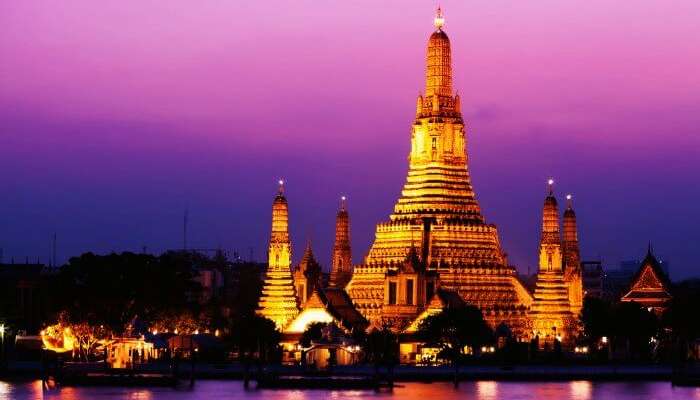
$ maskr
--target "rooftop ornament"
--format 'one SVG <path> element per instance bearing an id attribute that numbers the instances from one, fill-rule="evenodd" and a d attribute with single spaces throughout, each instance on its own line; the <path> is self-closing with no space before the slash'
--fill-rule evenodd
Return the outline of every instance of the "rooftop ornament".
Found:
<path id="1" fill-rule="evenodd" d="M 436 11 L 436 14 L 434 20 L 434 25 L 437 30 L 441 30 L 444 24 L 445 20 L 442 11 L 440 7 L 438 7 Z"/>

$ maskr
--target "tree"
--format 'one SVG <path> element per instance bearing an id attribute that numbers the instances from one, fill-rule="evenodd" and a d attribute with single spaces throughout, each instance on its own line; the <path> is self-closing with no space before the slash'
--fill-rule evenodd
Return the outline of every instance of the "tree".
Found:
<path id="1" fill-rule="evenodd" d="M 250 380 L 249 373 L 251 362 L 256 362 L 260 370 L 263 362 L 275 361 L 279 360 L 279 342 L 281 338 L 281 333 L 277 330 L 274 322 L 264 317 L 252 313 L 238 316 L 232 323 L 232 333 L 231 337 L 237 348 L 239 353 L 239 359 L 242 363 L 244 367 L 244 385 L 247 389 Z"/>
<path id="2" fill-rule="evenodd" d="M 583 332 L 591 349 L 595 349 L 597 353 L 591 353 L 603 359 L 607 359 L 609 348 L 599 349 L 597 345 L 603 337 L 612 338 L 611 326 L 612 312 L 612 305 L 607 301 L 598 298 L 590 297 L 585 297 L 580 317 L 583 328 Z"/>
<path id="3" fill-rule="evenodd" d="M 659 323 L 654 313 L 634 302 L 621 302 L 614 305 L 611 310 L 610 329 L 613 339 L 613 345 L 624 343 L 627 355 L 633 358 L 645 358 L 650 355 L 651 345 L 651 339 L 655 337 L 659 331 Z"/>
<path id="4" fill-rule="evenodd" d="M 307 347 L 311 346 L 312 342 L 316 342 L 320 341 L 323 337 L 323 330 L 329 325 L 321 322 L 315 322 L 310 324 L 303 333 L 300 339 L 300 343 L 303 347 Z"/>
<path id="5" fill-rule="evenodd" d="M 673 298 L 669 305 L 669 307 L 662 316 L 663 326 L 671 329 L 671 352 L 675 362 L 684 362 L 693 357 L 693 353 L 691 349 L 691 342 L 700 337 L 700 318 L 697 317 L 697 305 L 700 304 L 700 280 L 694 279 L 681 282 L 674 287 Z"/>
<path id="6" fill-rule="evenodd" d="M 455 369 L 455 385 L 458 385 L 459 361 L 465 354 L 465 347 L 470 346 L 473 352 L 478 352 L 481 346 L 491 340 L 493 333 L 484 319 L 480 310 L 474 306 L 468 305 L 463 308 L 446 308 L 439 313 L 427 317 L 419 326 L 417 336 L 427 344 L 441 349 L 439 356 L 443 358 L 450 359 Z"/>
<path id="7" fill-rule="evenodd" d="M 255 360 L 261 362 L 277 361 L 279 353 L 279 342 L 281 338 L 281 333 L 277 330 L 274 322 L 264 317 L 253 314 L 237 317 L 233 324 L 232 338 L 238 349 L 241 359 L 245 361 Z"/>
<path id="8" fill-rule="evenodd" d="M 152 255 L 126 252 L 119 254 L 97 255 L 90 253 L 71 258 L 50 283 L 50 290 L 55 313 L 65 309 L 73 317 L 90 321 L 96 325 L 104 325 L 118 334 L 122 333 L 125 326 L 136 316 L 146 321 L 151 321 L 157 318 L 159 314 L 166 312 L 178 313 L 188 311 L 195 315 L 199 315 L 199 307 L 196 300 L 201 287 L 196 281 L 196 266 L 207 261 L 206 257 L 195 253 L 169 252 L 157 257 Z"/>

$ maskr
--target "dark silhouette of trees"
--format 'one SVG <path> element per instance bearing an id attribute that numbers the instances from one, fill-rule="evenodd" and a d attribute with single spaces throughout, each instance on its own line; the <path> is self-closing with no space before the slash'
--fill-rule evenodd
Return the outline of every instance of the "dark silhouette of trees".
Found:
<path id="1" fill-rule="evenodd" d="M 696 279 L 681 282 L 674 287 L 672 299 L 667 310 L 662 316 L 661 320 L 664 327 L 671 330 L 669 334 L 671 358 L 675 363 L 683 363 L 698 356 L 692 352 L 691 343 L 700 337 L 700 319 L 698 316 L 698 305 L 700 305 L 700 280 Z"/>
<path id="2" fill-rule="evenodd" d="M 117 333 L 123 332 L 127 324 L 136 316 L 144 320 L 152 320 L 164 312 L 174 312 L 191 311 L 193 315 L 198 315 L 199 311 L 196 299 L 201 288 L 194 278 L 196 274 L 195 265 L 202 256 L 181 252 L 169 252 L 157 257 L 152 255 L 125 252 L 120 254 L 97 255 L 90 253 L 71 258 L 50 283 L 50 290 L 54 314 L 65 309 L 73 319 L 79 318 L 98 325 L 104 324 Z"/>
<path id="3" fill-rule="evenodd" d="M 312 342 L 316 342 L 320 341 L 323 337 L 323 333 L 324 329 L 328 326 L 328 324 L 319 322 L 314 322 L 316 323 L 311 323 L 303 333 L 300 339 L 300 343 L 303 347 L 307 347 L 311 346 Z"/>
<path id="4" fill-rule="evenodd" d="M 474 353 L 478 353 L 481 347 L 492 339 L 493 333 L 485 321 L 479 308 L 469 305 L 462 308 L 447 308 L 437 314 L 429 316 L 420 324 L 417 335 L 428 345 L 437 347 L 441 349 L 439 357 L 450 360 L 455 368 L 455 385 L 458 385 L 459 364 L 465 353 L 465 347 L 469 345 Z"/>
<path id="5" fill-rule="evenodd" d="M 645 359 L 651 356 L 652 345 L 660 330 L 660 324 L 654 313 L 634 302 L 619 302 L 614 304 L 595 298 L 586 298 L 581 315 L 585 335 L 592 345 L 598 344 L 603 337 L 607 337 L 611 352 L 624 352 L 627 357 L 633 359 Z"/>
<path id="6" fill-rule="evenodd" d="M 239 357 L 239 361 L 244 365 L 244 386 L 248 387 L 250 376 L 250 367 L 251 363 L 255 363 L 258 367 L 258 373 L 260 373 L 264 363 L 279 362 L 281 353 L 279 342 L 281 338 L 281 333 L 277 330 L 274 322 L 264 317 L 251 313 L 250 314 L 238 316 L 233 322 L 233 326 L 231 338 L 238 351 Z"/>

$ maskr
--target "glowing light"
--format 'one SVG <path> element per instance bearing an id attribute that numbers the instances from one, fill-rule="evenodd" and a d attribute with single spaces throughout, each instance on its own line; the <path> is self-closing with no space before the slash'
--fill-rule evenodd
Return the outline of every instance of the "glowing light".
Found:
<path id="1" fill-rule="evenodd" d="M 278 183 L 280 186 L 284 185 L 284 181 L 283 179 L 279 179 Z"/>
<path id="2" fill-rule="evenodd" d="M 346 196 L 341 196 L 341 200 L 344 201 L 346 201 L 347 197 L 346 199 Z"/>
<path id="3" fill-rule="evenodd" d="M 547 185 L 551 185 L 549 186 L 553 185 L 554 181 L 551 177 L 550 179 L 548 179 L 547 183 L 549 184 Z"/>
<path id="4" fill-rule="evenodd" d="M 434 25 L 437 29 L 441 29 L 445 22 L 444 17 L 442 11 L 440 7 L 437 8 L 434 20 Z"/>
<path id="5" fill-rule="evenodd" d="M 605 344 L 608 343 L 608 339 L 607 336 L 603 336 L 601 339 L 601 342 Z"/>
<path id="6" fill-rule="evenodd" d="M 329 323 L 334 322 L 334 318 L 324 309 L 306 309 L 298 317 L 294 319 L 290 325 L 285 331 L 289 333 L 303 333 L 308 327 L 312 323 L 318 322 L 323 323 Z"/>
<path id="7" fill-rule="evenodd" d="M 572 199 L 572 195 L 571 194 L 567 194 L 566 197 L 567 200 L 571 200 Z"/>

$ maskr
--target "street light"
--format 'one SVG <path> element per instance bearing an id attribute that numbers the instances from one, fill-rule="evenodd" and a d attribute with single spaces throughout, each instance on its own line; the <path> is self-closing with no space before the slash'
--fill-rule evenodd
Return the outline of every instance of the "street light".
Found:
<path id="1" fill-rule="evenodd" d="M 4 337 L 6 329 L 6 328 L 5 324 L 0 324 L 0 354 L 1 356 L 0 361 L 3 365 L 4 363 L 4 357 L 5 353 L 4 346 Z"/>

